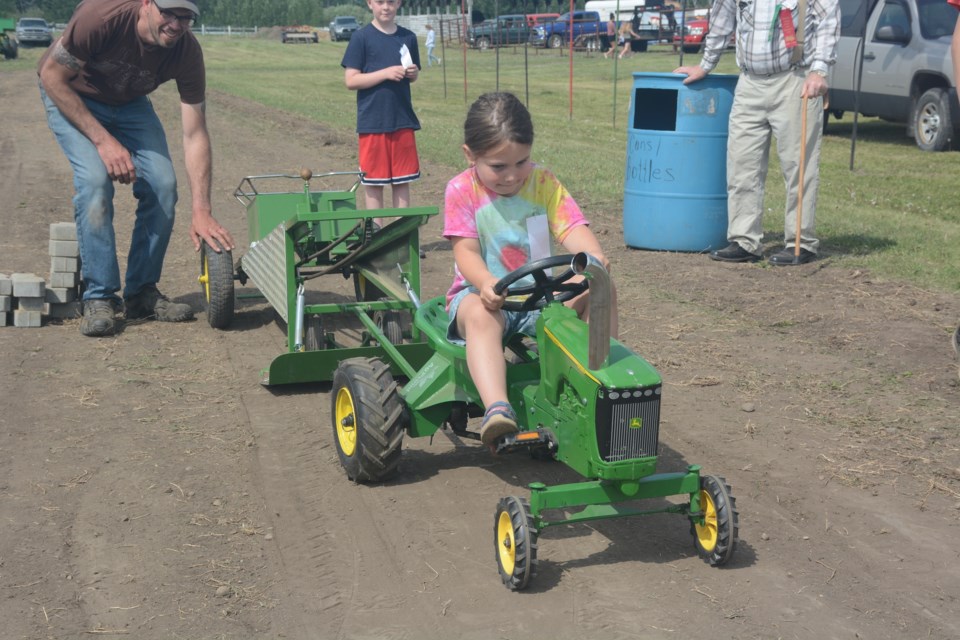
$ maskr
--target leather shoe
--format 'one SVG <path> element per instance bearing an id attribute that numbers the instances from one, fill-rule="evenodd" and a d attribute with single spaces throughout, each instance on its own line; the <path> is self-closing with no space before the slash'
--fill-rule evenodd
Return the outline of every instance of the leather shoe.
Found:
<path id="1" fill-rule="evenodd" d="M 809 263 L 816 258 L 816 254 L 808 250 L 801 248 L 799 256 L 795 255 L 795 249 L 792 247 L 787 247 L 772 255 L 768 259 L 771 264 L 779 266 L 789 266 Z"/>
<path id="2" fill-rule="evenodd" d="M 749 252 L 742 248 L 739 244 L 734 242 L 723 249 L 717 250 L 710 253 L 710 257 L 712 260 L 741 263 L 746 262 L 755 262 L 760 260 L 761 256 Z"/>

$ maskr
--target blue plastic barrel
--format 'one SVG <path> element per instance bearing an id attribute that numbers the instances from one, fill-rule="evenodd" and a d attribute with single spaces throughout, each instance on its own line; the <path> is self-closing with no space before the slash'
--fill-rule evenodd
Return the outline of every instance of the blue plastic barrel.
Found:
<path id="1" fill-rule="evenodd" d="M 685 76 L 667 73 L 633 73 L 634 83 L 630 109 L 624 190 L 624 236 L 627 246 L 644 249 L 699 252 L 714 250 L 726 246 L 727 217 L 726 152 L 729 115 L 738 76 L 712 74 L 690 85 L 683 85 Z"/>

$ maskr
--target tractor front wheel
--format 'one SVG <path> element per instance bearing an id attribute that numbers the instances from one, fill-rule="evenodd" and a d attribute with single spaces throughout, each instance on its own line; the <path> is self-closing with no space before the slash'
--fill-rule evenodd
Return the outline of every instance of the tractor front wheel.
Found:
<path id="1" fill-rule="evenodd" d="M 700 505 L 704 520 L 702 525 L 694 521 L 691 525 L 691 531 L 699 557 L 712 566 L 721 566 L 727 563 L 734 553 L 737 541 L 739 524 L 735 498 L 732 496 L 730 487 L 722 477 L 710 476 L 701 476 L 700 481 Z"/>
<path id="2" fill-rule="evenodd" d="M 494 523 L 495 553 L 500 576 L 504 585 L 512 591 L 525 589 L 535 574 L 536 564 L 537 538 L 538 532 L 535 527 L 528 500 L 511 496 L 500 499 L 498 505 Z"/>
<path id="3" fill-rule="evenodd" d="M 219 252 L 215 251 L 204 241 L 201 247 L 201 273 L 199 278 L 207 308 L 207 316 L 210 326 L 217 329 L 226 328 L 232 320 L 234 313 L 234 286 L 232 253 L 224 249 Z"/>
<path id="4" fill-rule="evenodd" d="M 377 358 L 351 358 L 341 362 L 334 374 L 332 399 L 333 435 L 340 461 L 349 478 L 357 482 L 376 482 L 388 479 L 396 470 L 400 459 L 405 417 L 398 387 L 387 365 Z"/>

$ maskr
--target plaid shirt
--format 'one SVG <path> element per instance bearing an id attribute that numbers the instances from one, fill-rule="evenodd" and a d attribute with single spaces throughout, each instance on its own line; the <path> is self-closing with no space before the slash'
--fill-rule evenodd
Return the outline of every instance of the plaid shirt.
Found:
<path id="1" fill-rule="evenodd" d="M 715 68 L 732 32 L 736 30 L 736 53 L 737 63 L 742 72 L 762 75 L 780 73 L 790 69 L 791 50 L 786 47 L 783 32 L 777 15 L 780 8 L 791 9 L 795 25 L 798 18 L 798 0 L 729 0 L 715 0 L 711 13 L 710 30 L 705 40 L 704 53 L 700 66 L 708 73 Z M 835 64 L 840 30 L 840 12 L 838 0 L 807 0 L 804 52 L 799 67 L 826 73 L 830 65 Z"/>

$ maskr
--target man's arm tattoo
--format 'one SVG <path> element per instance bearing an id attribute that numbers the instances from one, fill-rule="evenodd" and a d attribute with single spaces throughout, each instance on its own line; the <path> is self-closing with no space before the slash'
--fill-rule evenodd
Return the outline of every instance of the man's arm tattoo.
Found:
<path id="1" fill-rule="evenodd" d="M 53 53 L 55 61 L 75 72 L 80 71 L 81 65 L 80 61 L 68 52 L 64 47 L 60 41 L 56 45 Z"/>

